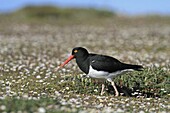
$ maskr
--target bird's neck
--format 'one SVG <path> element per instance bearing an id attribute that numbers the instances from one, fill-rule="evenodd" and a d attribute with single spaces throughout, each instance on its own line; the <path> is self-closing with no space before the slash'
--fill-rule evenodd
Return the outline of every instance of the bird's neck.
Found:
<path id="1" fill-rule="evenodd" d="M 90 63 L 89 65 L 90 62 L 89 61 L 88 55 L 85 56 L 76 58 L 76 60 L 77 64 L 82 71 L 87 74 L 88 74 L 89 68 Z"/>

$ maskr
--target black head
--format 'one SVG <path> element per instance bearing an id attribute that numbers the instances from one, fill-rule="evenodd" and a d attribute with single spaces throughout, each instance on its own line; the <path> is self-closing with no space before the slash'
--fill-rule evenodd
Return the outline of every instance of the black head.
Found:
<path id="1" fill-rule="evenodd" d="M 65 66 L 68 62 L 75 58 L 77 58 L 75 59 L 81 61 L 83 59 L 87 58 L 89 54 L 87 50 L 85 48 L 79 47 L 75 47 L 72 51 L 72 55 L 70 55 L 70 56 L 67 60 L 66 59 L 64 63 L 59 66 L 59 68 L 61 68 Z"/>
<path id="2" fill-rule="evenodd" d="M 88 51 L 84 48 L 82 47 L 75 47 L 72 51 L 72 56 L 73 54 L 75 58 L 78 57 L 83 57 L 89 55 Z"/>

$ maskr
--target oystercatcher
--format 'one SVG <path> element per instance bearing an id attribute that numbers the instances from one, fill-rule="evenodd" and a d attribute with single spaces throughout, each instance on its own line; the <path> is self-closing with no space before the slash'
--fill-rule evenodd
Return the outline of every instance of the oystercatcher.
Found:
<path id="1" fill-rule="evenodd" d="M 93 78 L 101 79 L 105 79 L 110 82 L 113 87 L 115 91 L 115 96 L 119 96 L 119 93 L 115 85 L 114 81 L 112 81 L 113 77 L 115 77 L 126 72 L 135 70 L 138 71 L 142 70 L 143 67 L 140 65 L 135 65 L 123 63 L 118 60 L 114 58 L 109 56 L 96 54 L 90 53 L 84 48 L 82 47 L 75 47 L 72 51 L 72 55 L 62 64 L 58 67 L 60 68 L 64 66 L 71 60 L 75 58 L 76 60 L 76 62 L 79 68 L 90 77 Z M 102 84 L 101 96 L 103 94 L 104 88 L 104 84 Z"/>

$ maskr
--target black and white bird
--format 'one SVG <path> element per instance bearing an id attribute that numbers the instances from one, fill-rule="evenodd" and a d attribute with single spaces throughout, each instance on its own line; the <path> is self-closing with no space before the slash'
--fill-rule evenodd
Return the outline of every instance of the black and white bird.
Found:
<path id="1" fill-rule="evenodd" d="M 114 81 L 112 81 L 113 78 L 117 76 L 126 73 L 124 72 L 133 71 L 135 70 L 138 71 L 142 70 L 143 67 L 140 65 L 135 65 L 123 63 L 118 60 L 114 58 L 109 56 L 96 54 L 90 53 L 84 48 L 82 47 L 75 47 L 72 51 L 72 55 L 62 64 L 61 64 L 59 68 L 60 68 L 64 66 L 71 60 L 75 58 L 78 66 L 86 75 L 92 78 L 101 79 L 105 79 L 110 82 L 113 87 L 115 91 L 115 96 L 119 96 L 119 93 L 115 85 Z M 104 90 L 104 84 L 102 84 L 101 96 L 103 94 Z"/>

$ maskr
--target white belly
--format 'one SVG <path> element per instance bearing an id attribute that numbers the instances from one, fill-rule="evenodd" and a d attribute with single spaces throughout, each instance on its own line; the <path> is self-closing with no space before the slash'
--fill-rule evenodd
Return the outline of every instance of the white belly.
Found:
<path id="1" fill-rule="evenodd" d="M 108 78 L 106 77 L 110 74 L 108 72 L 102 71 L 98 71 L 92 68 L 92 66 L 90 64 L 89 73 L 86 75 L 93 78 Z"/>
<path id="2" fill-rule="evenodd" d="M 98 71 L 92 68 L 92 67 L 90 64 L 89 73 L 86 75 L 92 78 L 97 78 L 102 79 L 100 78 L 105 79 L 111 78 L 112 80 L 112 78 L 125 73 L 125 72 L 132 71 L 132 69 L 122 70 L 123 71 L 118 71 L 111 73 L 103 71 Z"/>

